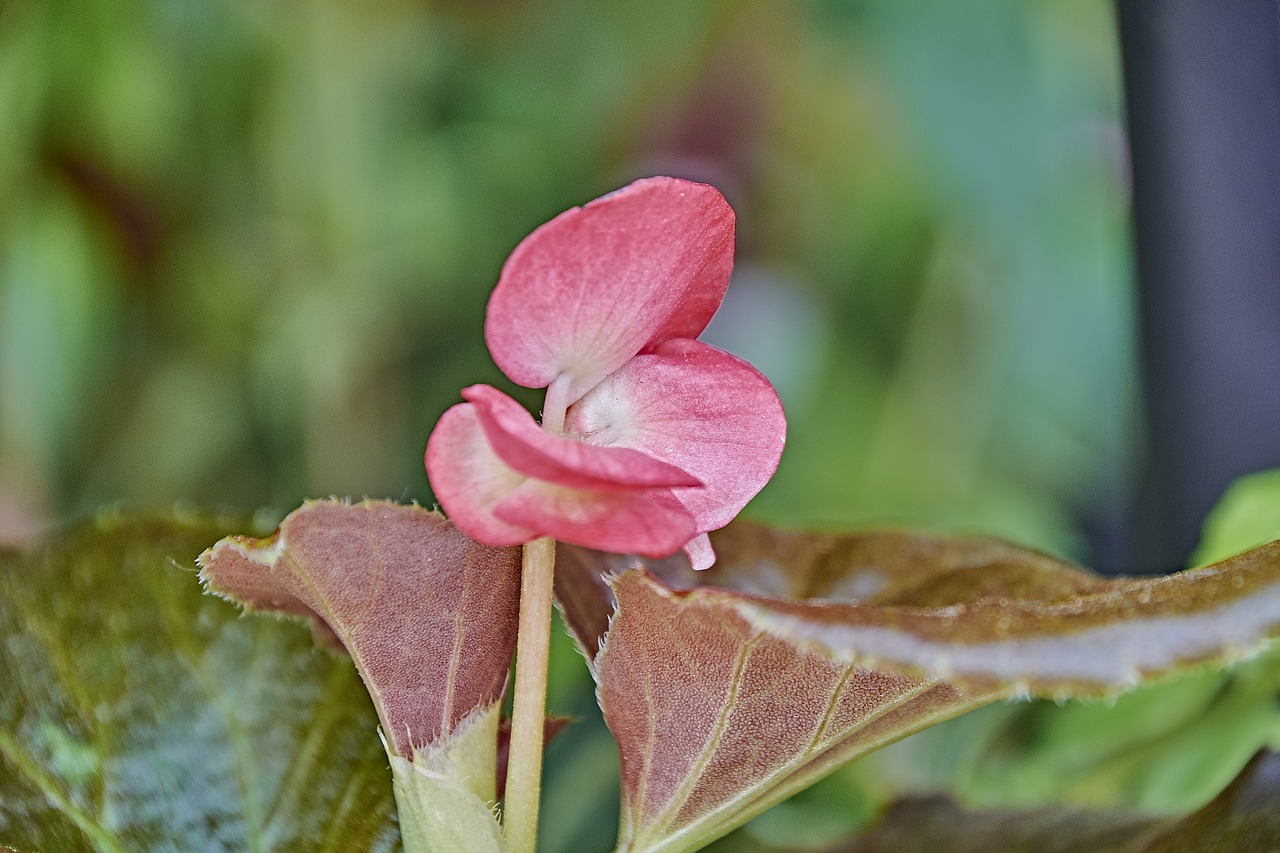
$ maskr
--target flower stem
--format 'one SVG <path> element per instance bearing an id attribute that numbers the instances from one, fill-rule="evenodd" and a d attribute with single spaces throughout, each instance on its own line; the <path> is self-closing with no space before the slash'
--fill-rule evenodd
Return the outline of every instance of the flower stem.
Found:
<path id="1" fill-rule="evenodd" d="M 508 853 L 533 853 L 536 849 L 541 781 L 542 756 L 545 737 L 546 695 L 556 541 L 549 537 L 543 537 L 524 544 L 516 658 L 516 674 L 505 795 L 503 824 L 508 844 Z M 544 402 L 542 426 L 547 433 L 558 436 L 563 431 L 569 402 L 567 394 L 571 378 L 562 374 L 549 385 Z"/>
<path id="2" fill-rule="evenodd" d="M 548 388 L 545 397 L 541 423 L 543 430 L 553 435 L 560 435 L 563 431 L 569 404 L 568 393 L 570 385 L 570 378 L 563 374 L 555 379 Z"/>
<path id="3" fill-rule="evenodd" d="M 555 539 L 544 537 L 524 545 L 514 700 L 504 811 L 504 828 L 511 853 L 534 853 L 536 847 L 546 706 L 546 693 L 555 553 Z"/>

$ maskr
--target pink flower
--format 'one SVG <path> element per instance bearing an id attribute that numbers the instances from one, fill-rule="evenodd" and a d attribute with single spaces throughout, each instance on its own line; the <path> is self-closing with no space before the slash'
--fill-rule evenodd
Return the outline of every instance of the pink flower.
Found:
<path id="1" fill-rule="evenodd" d="M 541 427 L 517 402 L 491 386 L 473 385 L 462 392 L 465 401 L 444 413 L 427 443 L 426 464 L 437 498 L 454 522 L 474 539 L 493 546 L 521 544 L 542 536 L 607 551 L 662 558 L 683 548 L 696 568 L 707 568 L 715 560 L 706 533 L 726 525 L 774 474 L 785 441 L 785 418 L 769 380 L 744 361 L 696 340 L 723 299 L 732 265 L 734 213 L 717 190 L 707 185 L 662 177 L 642 180 L 559 216 L 535 230 L 511 253 L 489 302 L 484 335 L 496 364 L 516 384 L 548 388 Z"/>

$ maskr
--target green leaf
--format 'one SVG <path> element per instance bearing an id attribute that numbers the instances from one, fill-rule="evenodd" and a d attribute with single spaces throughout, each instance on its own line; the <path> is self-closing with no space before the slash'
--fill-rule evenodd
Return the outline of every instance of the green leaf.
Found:
<path id="1" fill-rule="evenodd" d="M 308 618 L 321 639 L 339 644 L 351 654 L 377 709 L 392 766 L 406 851 L 487 853 L 501 849 L 501 830 L 495 812 L 500 706 L 516 642 L 520 576 L 520 550 L 491 548 L 472 541 L 438 513 L 383 501 L 367 501 L 353 506 L 336 500 L 306 503 L 286 518 L 276 533 L 265 539 L 228 537 L 200 556 L 201 577 L 211 590 L 255 608 Z"/>
<path id="2" fill-rule="evenodd" d="M 0 552 L 0 844 L 27 851 L 184 851 L 188 850 L 393 851 L 400 847 L 385 756 L 373 735 L 378 719 L 349 660 L 315 652 L 307 630 L 279 620 L 239 618 L 233 607 L 201 593 L 193 570 L 194 555 L 228 530 L 226 525 L 196 520 L 104 518 L 23 552 Z"/>
<path id="3" fill-rule="evenodd" d="M 1131 812 L 1098 812 L 1061 808 L 1026 811 L 967 812 L 942 797 L 898 802 L 879 822 L 852 844 L 835 848 L 828 853 L 886 853 L 908 850 L 927 850 L 933 853 L 977 853 L 996 850 L 1012 853 L 1069 853 L 1088 850 L 1092 853 L 1180 853 L 1184 851 L 1213 851 L 1217 853 L 1252 853 L 1280 848 L 1280 811 L 1274 806 L 1280 794 L 1280 755 L 1265 753 L 1258 755 L 1218 797 L 1204 807 L 1182 818 L 1154 818 Z"/>
<path id="4" fill-rule="evenodd" d="M 1191 561 L 1191 565 L 1203 565 L 1220 560 L 1270 541 L 1280 538 L 1280 470 L 1271 470 L 1243 477 L 1234 481 L 1207 518 L 1202 539 Z"/>
<path id="5" fill-rule="evenodd" d="M 451 735 L 417 751 L 412 761 L 395 754 L 390 754 L 405 851 L 433 851 L 437 853 L 497 853 L 503 846 L 502 831 L 493 811 L 496 752 L 500 714 L 500 704 L 494 703 L 478 709 L 456 726 Z"/>
<path id="6" fill-rule="evenodd" d="M 1153 683 L 1106 701 L 1034 702 L 995 706 L 930 729 L 870 758 L 858 771 L 885 794 L 946 792 L 968 808 L 1036 808 L 1050 804 L 1133 809 L 1152 814 L 1183 814 L 1201 807 L 1218 794 L 1260 748 L 1280 742 L 1280 710 L 1273 698 L 1280 687 L 1280 650 L 1275 645 L 1258 657 L 1227 670 L 1198 671 Z"/>

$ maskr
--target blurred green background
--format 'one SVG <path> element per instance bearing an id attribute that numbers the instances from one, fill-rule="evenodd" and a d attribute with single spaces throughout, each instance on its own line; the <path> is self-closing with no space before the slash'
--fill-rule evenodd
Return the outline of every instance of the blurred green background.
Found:
<path id="1" fill-rule="evenodd" d="M 705 338 L 753 361 L 775 382 L 789 414 L 789 444 L 778 475 L 748 511 L 780 523 L 831 526 L 892 522 L 991 532 L 1083 559 L 1124 510 L 1138 436 L 1128 237 L 1128 181 L 1113 12 L 1109 2 L 854 0 L 344 2 L 215 0 L 0 0 L 0 541 L 112 504 L 290 509 L 307 496 L 366 495 L 432 502 L 421 455 L 433 422 L 472 381 L 512 388 L 489 361 L 481 335 L 484 305 L 504 258 L 521 237 L 551 216 L 646 174 L 672 174 L 716 183 L 739 213 L 737 268 L 728 299 Z M 612 835 L 608 736 L 592 722 L 551 751 L 549 849 L 607 849 Z M 591 715 L 590 684 L 565 643 L 554 688 L 561 711 Z"/>

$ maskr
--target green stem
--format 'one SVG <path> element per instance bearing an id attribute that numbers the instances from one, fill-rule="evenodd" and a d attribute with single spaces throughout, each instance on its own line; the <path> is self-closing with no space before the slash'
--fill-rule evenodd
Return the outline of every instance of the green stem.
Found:
<path id="1" fill-rule="evenodd" d="M 536 846 L 546 705 L 546 695 L 555 551 L 555 539 L 544 537 L 524 545 L 513 713 L 504 809 L 504 825 L 509 853 L 534 853 Z"/>
<path id="2" fill-rule="evenodd" d="M 545 738 L 546 697 L 556 541 L 549 536 L 524 544 L 523 555 L 515 684 L 503 820 L 509 853 L 535 853 L 540 799 L 542 755 Z M 543 408 L 542 428 L 553 436 L 562 434 L 569 404 L 568 393 L 571 381 L 569 375 L 561 375 L 548 386 Z"/>

